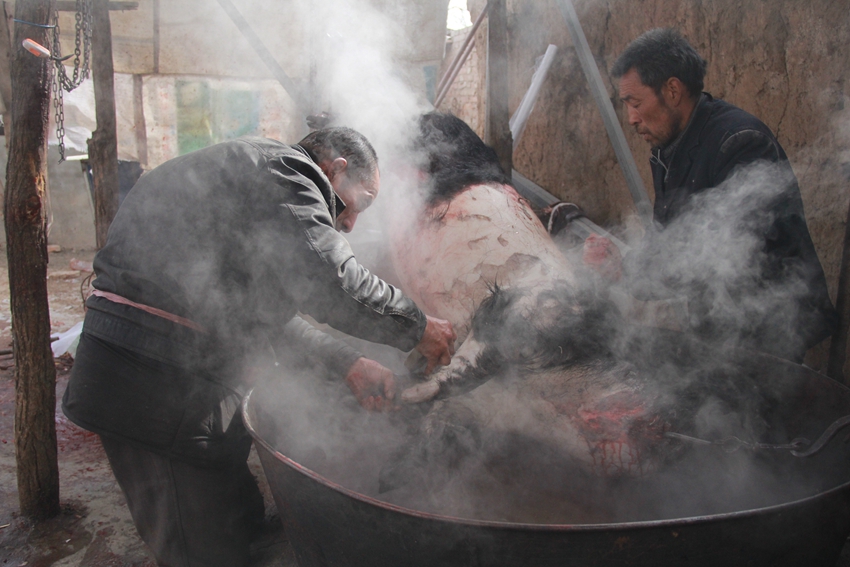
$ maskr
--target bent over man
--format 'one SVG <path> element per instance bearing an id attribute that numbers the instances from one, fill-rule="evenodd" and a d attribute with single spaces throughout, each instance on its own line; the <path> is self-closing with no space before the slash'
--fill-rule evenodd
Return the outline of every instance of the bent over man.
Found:
<path id="1" fill-rule="evenodd" d="M 455 335 L 448 322 L 425 316 L 411 300 L 358 264 L 348 244 L 336 230 L 348 232 L 378 194 L 379 176 L 376 153 L 364 136 L 346 127 L 315 131 L 293 147 L 269 139 L 247 138 L 219 144 L 169 161 L 142 177 L 126 198 L 109 231 L 107 244 L 94 258 L 96 278 L 72 375 L 63 399 L 63 410 L 74 423 L 99 434 L 141 537 L 153 551 L 159 564 L 175 567 L 243 566 L 249 561 L 248 545 L 263 517 L 262 498 L 245 462 L 251 445 L 239 412 L 247 368 L 258 353 L 269 348 L 308 350 L 331 372 L 344 377 L 361 405 L 377 410 L 391 402 L 394 386 L 392 372 L 299 319 L 298 311 L 354 336 L 407 351 L 416 348 L 428 359 L 430 367 L 450 361 Z"/>

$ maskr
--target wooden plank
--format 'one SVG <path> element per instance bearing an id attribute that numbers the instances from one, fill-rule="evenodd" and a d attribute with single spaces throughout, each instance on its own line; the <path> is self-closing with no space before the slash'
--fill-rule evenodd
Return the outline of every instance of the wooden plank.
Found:
<path id="1" fill-rule="evenodd" d="M 50 345 L 50 323 L 47 289 L 47 247 L 45 198 L 48 115 L 50 108 L 50 60 L 33 58 L 25 49 L 12 50 L 11 67 L 12 100 L 10 104 L 14 126 L 11 132 L 4 204 L 13 342 L 15 354 L 15 384 L 16 398 L 14 427 L 18 494 L 21 514 L 34 519 L 46 519 L 59 513 L 59 481 L 57 443 L 55 424 L 55 366 Z M 16 1 L 15 18 L 29 22 L 48 23 L 52 13 L 52 0 Z M 16 26 L 14 44 L 19 45 L 27 36 L 44 45 L 49 45 L 47 29 L 30 26 Z"/>
<path id="2" fill-rule="evenodd" d="M 513 145 L 510 127 L 509 96 L 509 87 L 507 13 L 506 0 L 489 0 L 489 7 L 487 57 L 487 118 L 485 138 L 487 142 L 496 152 L 504 172 L 510 177 L 513 170 L 512 163 Z"/>
<path id="3" fill-rule="evenodd" d="M 97 129 L 93 132 L 88 144 L 89 161 L 92 168 L 95 216 L 96 244 L 98 250 L 105 245 L 108 229 L 117 211 L 118 205 L 118 168 L 117 135 L 114 88 L 114 76 L 112 52 L 111 29 L 107 0 L 93 0 L 92 9 L 92 73 L 95 97 Z"/>

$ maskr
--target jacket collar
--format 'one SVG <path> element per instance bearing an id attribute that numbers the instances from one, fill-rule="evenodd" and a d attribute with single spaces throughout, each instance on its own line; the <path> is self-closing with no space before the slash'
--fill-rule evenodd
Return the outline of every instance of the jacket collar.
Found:
<path id="1" fill-rule="evenodd" d="M 681 185 L 684 178 L 690 170 L 691 163 L 696 153 L 696 149 L 700 144 L 702 133 L 712 112 L 714 99 L 710 94 L 703 92 L 685 129 L 667 149 L 653 148 L 651 162 L 660 164 L 666 171 L 664 184 L 668 187 L 677 187 Z"/>
<path id="2" fill-rule="evenodd" d="M 345 205 L 335 192 L 329 180 L 324 173 L 319 167 L 313 155 L 305 148 L 297 144 L 290 146 L 303 155 L 315 168 L 317 175 L 317 179 L 312 179 L 316 183 L 327 205 L 334 223 L 338 215 L 345 209 Z"/>

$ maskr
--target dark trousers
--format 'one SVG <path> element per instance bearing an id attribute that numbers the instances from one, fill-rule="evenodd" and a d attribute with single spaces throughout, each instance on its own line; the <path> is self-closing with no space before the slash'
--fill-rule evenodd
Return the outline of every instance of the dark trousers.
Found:
<path id="1" fill-rule="evenodd" d="M 223 468 L 205 468 L 159 455 L 114 438 L 101 436 L 102 443 L 117 481 L 126 499 L 135 525 L 141 537 L 155 555 L 158 565 L 171 567 L 241 567 L 249 564 L 249 544 L 263 522 L 263 499 L 256 482 L 245 461 Z"/>

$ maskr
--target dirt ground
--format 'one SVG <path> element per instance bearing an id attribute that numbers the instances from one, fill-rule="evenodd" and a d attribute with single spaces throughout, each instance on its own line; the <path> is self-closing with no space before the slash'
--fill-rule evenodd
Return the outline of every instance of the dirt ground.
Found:
<path id="1" fill-rule="evenodd" d="M 156 563 L 137 534 L 121 492 L 113 477 L 98 437 L 77 427 L 65 418 L 59 406 L 73 362 L 69 354 L 57 359 L 57 403 L 56 420 L 59 460 L 61 513 L 58 517 L 36 525 L 19 516 L 13 429 L 15 408 L 13 357 L 0 355 L 0 566 L 63 567 L 155 567 Z M 72 259 L 91 263 L 93 251 L 63 250 L 49 254 L 48 285 L 52 333 L 62 333 L 84 319 L 81 289 L 88 274 L 72 268 Z M 296 565 L 291 548 L 286 541 L 257 456 L 252 452 L 250 464 L 266 496 L 267 534 L 253 546 L 256 567 L 287 567 Z M 11 348 L 8 275 L 5 250 L 0 249 L 0 350 Z"/>

